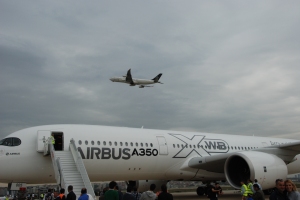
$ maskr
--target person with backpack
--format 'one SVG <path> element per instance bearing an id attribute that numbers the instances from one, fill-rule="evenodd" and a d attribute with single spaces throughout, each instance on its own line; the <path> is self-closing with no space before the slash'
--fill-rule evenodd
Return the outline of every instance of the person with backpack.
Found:
<path id="1" fill-rule="evenodd" d="M 66 199 L 64 193 L 65 193 L 65 189 L 61 188 L 63 189 L 60 189 L 60 193 L 56 198 L 55 200 L 65 200 Z"/>
<path id="2" fill-rule="evenodd" d="M 54 195 L 52 191 L 52 189 L 48 189 L 48 192 L 45 196 L 45 200 L 54 200 Z"/>
<path id="3" fill-rule="evenodd" d="M 139 200 L 141 196 L 141 192 L 140 194 L 137 190 L 137 188 L 135 185 L 133 188 L 132 194 L 136 200 Z"/>

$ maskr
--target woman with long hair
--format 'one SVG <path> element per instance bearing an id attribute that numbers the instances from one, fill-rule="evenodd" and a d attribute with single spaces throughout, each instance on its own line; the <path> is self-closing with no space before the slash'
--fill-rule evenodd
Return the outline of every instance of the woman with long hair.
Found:
<path id="1" fill-rule="evenodd" d="M 287 193 L 288 196 L 290 200 L 300 200 L 300 194 L 297 190 L 296 186 L 292 181 L 288 179 L 288 180 L 285 181 L 285 186 Z"/>

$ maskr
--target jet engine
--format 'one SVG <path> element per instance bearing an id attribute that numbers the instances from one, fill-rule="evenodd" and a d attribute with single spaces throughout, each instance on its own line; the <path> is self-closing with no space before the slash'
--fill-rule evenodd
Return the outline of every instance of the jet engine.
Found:
<path id="1" fill-rule="evenodd" d="M 238 152 L 228 157 L 225 163 L 224 169 L 225 175 L 227 180 L 230 185 L 237 189 L 241 187 L 240 182 L 242 181 L 246 182 L 249 178 L 252 182 L 256 178 L 261 185 L 263 189 L 268 189 L 274 187 L 276 179 L 286 179 L 288 172 L 287 167 L 283 160 L 274 155 L 261 152 L 248 151 L 246 152 Z"/>
<path id="2" fill-rule="evenodd" d="M 160 190 L 162 184 L 167 184 L 168 181 L 160 180 L 139 180 L 135 181 L 126 181 L 127 186 L 128 185 L 135 186 L 137 187 L 139 192 L 143 192 L 149 190 L 151 184 L 155 184 L 156 186 L 155 190 L 154 190 L 155 192 Z"/>

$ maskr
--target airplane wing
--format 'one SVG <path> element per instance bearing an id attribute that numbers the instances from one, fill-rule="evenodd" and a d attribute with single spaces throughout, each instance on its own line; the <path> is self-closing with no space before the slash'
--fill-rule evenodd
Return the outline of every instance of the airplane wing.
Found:
<path id="1" fill-rule="evenodd" d="M 191 158 L 188 162 L 188 166 L 194 168 L 206 170 L 212 172 L 220 173 L 224 173 L 224 166 L 227 159 L 229 157 L 239 152 L 231 152 L 233 153 L 229 153 L 214 155 L 202 157 L 197 157 Z M 287 163 L 294 162 L 293 158 L 300 153 L 300 142 L 294 142 L 292 143 L 282 144 L 270 146 L 262 148 L 250 150 L 250 152 L 252 151 L 266 153 L 275 155 L 282 159 Z"/>
<path id="2" fill-rule="evenodd" d="M 130 85 L 134 86 L 135 85 L 132 78 L 131 74 L 131 70 L 130 68 L 127 72 L 126 78 L 126 82 L 130 83 Z"/>
<path id="3" fill-rule="evenodd" d="M 289 143 L 276 145 L 265 147 L 268 148 L 277 148 L 282 149 L 295 151 L 300 152 L 300 142 L 292 142 L 294 143 Z"/>

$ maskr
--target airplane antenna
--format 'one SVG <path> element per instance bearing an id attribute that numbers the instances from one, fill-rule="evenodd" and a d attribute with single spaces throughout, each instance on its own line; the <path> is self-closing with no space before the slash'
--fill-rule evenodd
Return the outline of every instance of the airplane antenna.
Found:
<path id="1" fill-rule="evenodd" d="M 140 128 L 143 129 L 143 126 Z"/>

